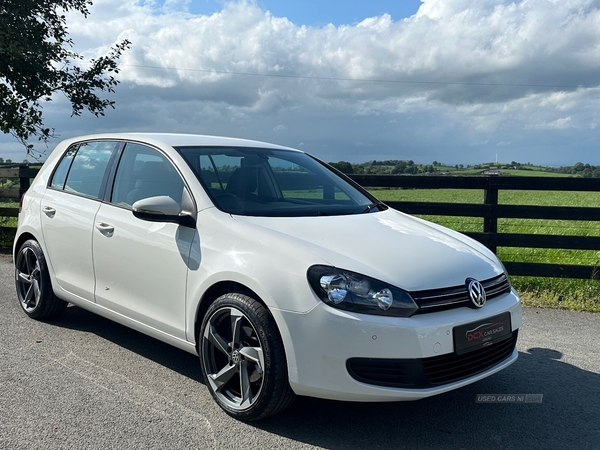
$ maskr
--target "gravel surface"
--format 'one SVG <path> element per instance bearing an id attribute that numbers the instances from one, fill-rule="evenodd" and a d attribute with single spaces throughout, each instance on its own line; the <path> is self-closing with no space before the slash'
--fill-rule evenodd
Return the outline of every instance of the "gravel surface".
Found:
<path id="1" fill-rule="evenodd" d="M 349 403 L 300 398 L 289 409 L 277 416 L 254 424 L 244 424 L 231 419 L 216 406 L 203 384 L 197 358 L 146 336 L 72 306 L 59 319 L 49 322 L 32 321 L 20 309 L 14 292 L 13 269 L 11 256 L 0 256 L 0 449 L 19 449 L 242 448 L 324 448 L 339 449 L 462 448 L 467 449 L 520 448 L 600 448 L 600 315 L 552 310 L 526 309 L 518 344 L 520 359 L 503 372 L 459 390 L 417 402 L 373 404 Z M 542 403 L 476 403 L 478 394 L 496 395 L 525 394 L 543 394 Z"/>

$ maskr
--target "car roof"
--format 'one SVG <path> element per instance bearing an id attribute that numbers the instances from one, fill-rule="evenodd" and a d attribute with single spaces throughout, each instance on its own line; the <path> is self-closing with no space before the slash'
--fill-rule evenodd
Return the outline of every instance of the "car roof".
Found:
<path id="1" fill-rule="evenodd" d="M 191 134 L 167 133 L 157 133 L 130 132 L 126 133 L 108 133 L 80 136 L 69 140 L 75 142 L 99 139 L 118 139 L 133 140 L 139 142 L 145 142 L 151 144 L 165 144 L 173 147 L 182 146 L 197 146 L 254 147 L 286 150 L 300 152 L 299 150 L 274 144 L 259 141 L 229 137 Z"/>

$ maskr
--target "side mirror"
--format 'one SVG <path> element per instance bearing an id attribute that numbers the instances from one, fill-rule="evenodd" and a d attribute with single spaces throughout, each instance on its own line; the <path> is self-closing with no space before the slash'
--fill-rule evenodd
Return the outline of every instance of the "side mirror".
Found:
<path id="1" fill-rule="evenodd" d="M 195 214 L 191 211 L 183 211 L 179 204 L 173 198 L 166 196 L 157 196 L 142 199 L 135 202 L 132 206 L 133 215 L 139 219 L 154 222 L 170 222 L 193 228 L 195 227 Z"/>

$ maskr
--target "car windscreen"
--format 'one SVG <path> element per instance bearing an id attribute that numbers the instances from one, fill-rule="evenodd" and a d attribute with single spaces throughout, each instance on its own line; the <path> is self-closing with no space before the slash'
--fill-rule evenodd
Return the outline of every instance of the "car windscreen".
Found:
<path id="1" fill-rule="evenodd" d="M 366 192 L 340 176 L 325 165 L 303 152 L 261 148 L 187 146 L 176 148 L 192 169 L 217 207 L 224 212 L 240 215 L 280 217 L 293 216 L 342 215 L 370 212 L 378 202 Z"/>

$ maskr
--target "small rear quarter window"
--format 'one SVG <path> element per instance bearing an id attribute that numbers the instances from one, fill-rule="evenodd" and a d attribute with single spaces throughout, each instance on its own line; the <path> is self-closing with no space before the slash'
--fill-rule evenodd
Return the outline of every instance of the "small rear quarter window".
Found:
<path id="1" fill-rule="evenodd" d="M 50 187 L 61 190 L 64 189 L 66 178 L 72 162 L 77 150 L 77 146 L 71 146 L 64 155 L 56 169 L 53 175 L 52 179 L 50 183 Z"/>

